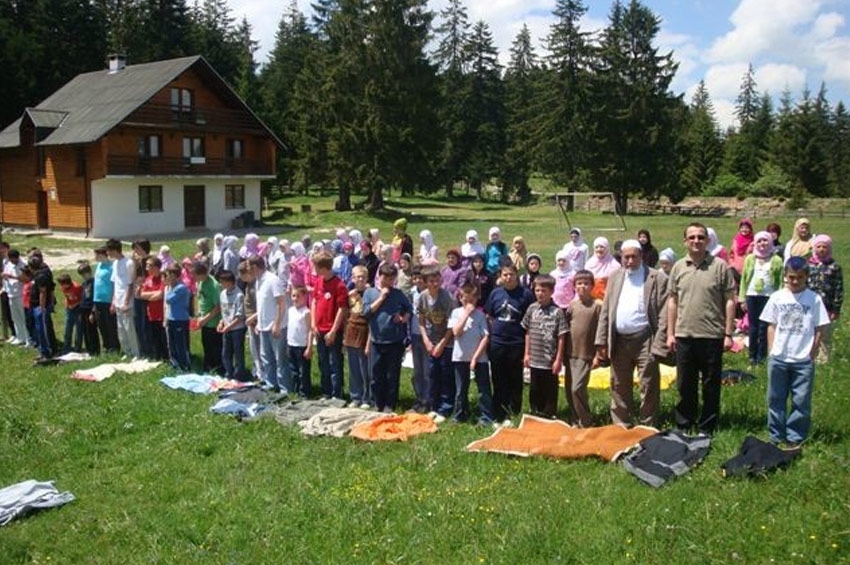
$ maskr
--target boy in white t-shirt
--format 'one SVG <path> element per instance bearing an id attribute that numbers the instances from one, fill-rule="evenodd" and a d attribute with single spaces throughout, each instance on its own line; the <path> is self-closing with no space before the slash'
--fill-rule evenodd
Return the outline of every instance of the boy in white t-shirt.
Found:
<path id="1" fill-rule="evenodd" d="M 493 425 L 492 404 L 492 390 L 487 352 L 489 341 L 489 330 L 486 317 L 482 311 L 476 308 L 479 296 L 478 286 L 467 281 L 460 288 L 461 306 L 453 309 L 447 326 L 454 336 L 454 345 L 452 353 L 456 392 L 454 407 L 453 420 L 463 422 L 469 418 L 469 408 L 468 393 L 472 373 L 478 390 L 479 425 Z"/>
<path id="2" fill-rule="evenodd" d="M 814 362 L 823 327 L 831 323 L 820 295 L 807 288 L 808 271 L 805 259 L 793 256 L 785 264 L 785 287 L 771 295 L 759 319 L 768 324 L 767 338 L 769 355 L 768 364 L 768 428 L 770 440 L 775 443 L 785 442 L 789 448 L 796 448 L 807 438 L 811 424 L 811 405 L 815 367 Z M 791 396 L 791 412 L 787 413 L 787 400 Z"/>
<path id="3" fill-rule="evenodd" d="M 287 338 L 290 374 L 293 394 L 297 394 L 303 398 L 308 398 L 312 395 L 311 372 L 311 364 L 313 341 L 313 334 L 311 324 L 310 309 L 307 304 L 308 292 L 307 287 L 297 286 L 291 289 L 291 305 L 287 310 Z"/>

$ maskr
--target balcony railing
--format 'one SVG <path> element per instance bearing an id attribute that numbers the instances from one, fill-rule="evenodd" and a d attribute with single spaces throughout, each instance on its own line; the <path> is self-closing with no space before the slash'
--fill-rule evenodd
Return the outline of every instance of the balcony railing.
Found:
<path id="1" fill-rule="evenodd" d="M 185 158 L 167 157 L 147 158 L 136 156 L 128 156 L 110 155 L 107 160 L 107 175 L 134 176 L 180 176 L 231 175 L 235 176 L 274 175 L 273 165 L 269 162 L 255 161 L 244 159 L 214 158 Z"/>
<path id="2" fill-rule="evenodd" d="M 155 127 L 165 127 L 171 129 L 202 131 L 217 131 L 239 133 L 265 133 L 262 127 L 249 112 L 242 110 L 203 108 L 194 107 L 188 108 L 166 105 L 155 105 L 151 104 L 140 107 L 121 123 L 128 126 Z"/>

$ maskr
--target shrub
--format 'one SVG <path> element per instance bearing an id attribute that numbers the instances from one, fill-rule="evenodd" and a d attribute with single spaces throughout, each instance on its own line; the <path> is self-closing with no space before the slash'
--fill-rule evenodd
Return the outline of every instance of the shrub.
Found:
<path id="1" fill-rule="evenodd" d="M 731 173 L 720 173 L 711 184 L 705 186 L 702 191 L 702 196 L 736 196 L 747 191 L 749 188 L 748 184 L 737 176 Z"/>

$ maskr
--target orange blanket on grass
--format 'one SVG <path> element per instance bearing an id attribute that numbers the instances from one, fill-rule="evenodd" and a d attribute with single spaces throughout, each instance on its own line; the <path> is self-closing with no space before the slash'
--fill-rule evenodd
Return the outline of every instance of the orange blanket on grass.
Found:
<path id="1" fill-rule="evenodd" d="M 367 441 L 391 441 L 395 440 L 406 441 L 409 437 L 424 433 L 432 433 L 437 431 L 437 424 L 427 415 L 412 413 L 382 417 L 366 422 L 362 422 L 355 425 L 350 432 L 350 436 Z"/>
<path id="2" fill-rule="evenodd" d="M 638 444 L 643 439 L 659 432 L 655 428 L 639 426 L 630 429 L 619 425 L 612 425 L 590 428 L 575 428 L 562 421 L 544 419 L 528 415 L 524 415 L 518 428 L 501 428 L 489 437 L 469 444 L 466 449 L 470 451 L 485 451 L 523 456 L 546 456 L 565 459 L 574 459 L 590 457 L 599 457 L 608 461 L 615 461 L 619 455 Z"/>

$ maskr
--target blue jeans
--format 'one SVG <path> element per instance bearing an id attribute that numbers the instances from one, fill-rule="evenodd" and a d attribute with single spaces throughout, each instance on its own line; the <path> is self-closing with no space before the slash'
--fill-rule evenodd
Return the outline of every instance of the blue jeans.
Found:
<path id="1" fill-rule="evenodd" d="M 372 398 L 371 391 L 371 381 L 368 360 L 364 350 L 359 348 L 346 346 L 346 354 L 348 359 L 349 371 L 350 392 L 351 400 L 360 403 L 370 403 Z"/>
<path id="2" fill-rule="evenodd" d="M 426 411 L 430 410 L 430 397 L 429 397 L 431 386 L 427 371 L 428 359 L 428 355 L 425 349 L 421 334 L 417 333 L 411 333 L 411 349 L 413 361 L 412 384 L 416 399 L 415 400 L 414 409 L 422 410 Z"/>
<path id="3" fill-rule="evenodd" d="M 260 331 L 260 353 L 262 365 L 262 379 L 267 385 L 288 393 L 292 386 L 287 353 L 288 349 L 284 330 L 276 338 L 271 331 Z"/>
<path id="4" fill-rule="evenodd" d="M 245 327 L 225 332 L 222 336 L 222 345 L 221 358 L 225 373 L 226 379 L 236 379 L 241 380 L 245 379 L 245 351 L 244 346 L 246 331 Z"/>
<path id="5" fill-rule="evenodd" d="M 325 333 L 319 332 L 316 338 L 319 368 L 320 372 L 320 385 L 324 396 L 336 398 L 342 398 L 343 393 L 344 373 L 342 355 L 342 334 L 337 334 L 334 343 L 329 347 L 325 342 Z"/>
<path id="6" fill-rule="evenodd" d="M 405 350 L 405 346 L 403 342 L 383 344 L 378 344 L 371 342 L 370 348 L 372 383 L 372 392 L 375 406 L 379 411 L 388 408 L 394 410 L 398 401 L 399 385 L 401 366 Z"/>
<path id="7" fill-rule="evenodd" d="M 303 358 L 307 347 L 288 346 L 290 377 L 292 381 L 292 392 L 296 393 L 305 398 L 309 398 L 312 394 L 311 371 L 311 360 Z"/>
<path id="8" fill-rule="evenodd" d="M 799 443 L 807 439 L 811 425 L 812 397 L 815 370 L 813 361 L 788 363 L 769 356 L 768 361 L 768 390 L 767 394 L 768 410 L 768 428 L 770 439 L 775 442 L 785 441 Z M 791 401 L 791 412 L 787 413 L 787 401 L 790 394 Z"/>
<path id="9" fill-rule="evenodd" d="M 54 344 L 50 330 L 52 323 L 51 315 L 53 307 L 49 306 L 43 309 L 37 306 L 32 309 L 34 324 L 34 330 L 33 334 L 41 357 L 46 358 L 52 358 L 54 351 Z"/>
<path id="10" fill-rule="evenodd" d="M 82 331 L 83 327 L 83 321 L 80 315 L 81 308 L 79 307 L 65 309 L 65 320 L 63 344 L 63 354 L 72 351 L 80 352 L 82 348 L 83 335 Z"/>
<path id="11" fill-rule="evenodd" d="M 189 332 L 189 320 L 168 320 L 166 323 L 166 331 L 171 365 L 176 368 L 186 371 L 191 370 L 191 362 L 188 350 L 186 345 Z"/>
<path id="12" fill-rule="evenodd" d="M 454 407 L 453 419 L 462 422 L 469 418 L 469 405 L 468 396 L 470 381 L 471 364 L 467 362 L 453 362 L 456 393 Z M 488 362 L 478 362 L 474 368 L 474 373 L 478 394 L 479 423 L 488 424 L 493 423 L 492 408 L 492 392 Z"/>
<path id="13" fill-rule="evenodd" d="M 768 324 L 760 320 L 762 312 L 769 298 L 768 296 L 747 296 L 746 299 L 748 322 L 749 359 L 751 364 L 759 364 L 763 362 L 767 356 L 767 330 Z"/>
<path id="14" fill-rule="evenodd" d="M 431 409 L 443 416 L 448 417 L 452 415 L 454 408 L 454 402 L 456 393 L 455 386 L 455 378 L 451 360 L 452 348 L 446 347 L 438 358 L 428 354 L 427 372 L 430 383 L 429 399 Z"/>

